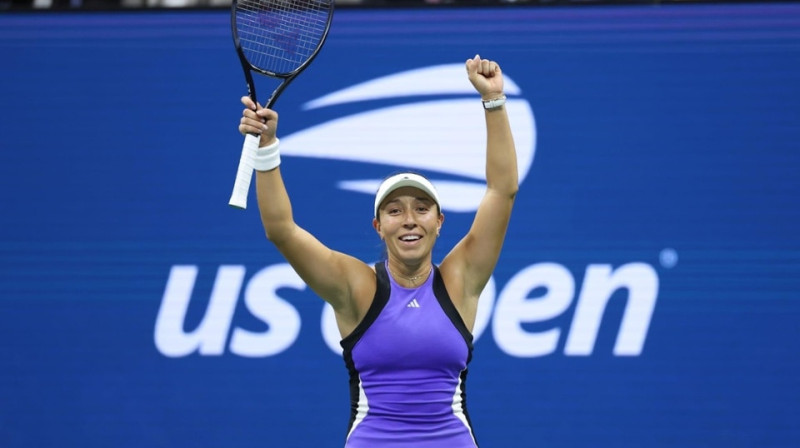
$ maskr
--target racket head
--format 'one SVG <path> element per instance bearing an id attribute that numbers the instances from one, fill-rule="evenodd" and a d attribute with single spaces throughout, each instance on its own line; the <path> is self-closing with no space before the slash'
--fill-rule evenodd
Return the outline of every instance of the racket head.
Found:
<path id="1" fill-rule="evenodd" d="M 334 5 L 333 0 L 233 0 L 232 5 L 231 23 L 233 39 L 244 68 L 272 77 L 287 79 L 293 78 L 309 65 L 317 55 L 326 40 L 333 16 Z"/>

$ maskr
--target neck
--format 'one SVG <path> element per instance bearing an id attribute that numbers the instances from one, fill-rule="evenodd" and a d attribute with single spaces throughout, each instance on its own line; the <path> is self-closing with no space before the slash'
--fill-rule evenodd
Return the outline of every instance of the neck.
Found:
<path id="1" fill-rule="evenodd" d="M 392 267 L 391 261 L 388 265 L 389 272 L 395 280 L 397 282 L 403 285 L 418 286 L 426 280 L 432 271 L 432 264 L 428 263 L 421 264 L 419 267 L 411 269 L 405 269 L 402 267 Z"/>

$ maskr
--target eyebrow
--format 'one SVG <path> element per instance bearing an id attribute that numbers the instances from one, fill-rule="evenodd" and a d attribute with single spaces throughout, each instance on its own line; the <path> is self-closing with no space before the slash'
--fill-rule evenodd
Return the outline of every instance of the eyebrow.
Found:
<path id="1" fill-rule="evenodd" d="M 413 196 L 414 200 L 417 201 L 425 203 L 426 205 L 430 205 L 435 204 L 434 200 L 430 198 L 422 196 Z M 395 203 L 400 203 L 399 197 L 395 197 L 395 198 L 388 200 L 383 206 L 384 209 Z"/>
<path id="2" fill-rule="evenodd" d="M 413 199 L 417 201 L 429 203 L 434 203 L 436 202 L 432 199 L 424 196 L 414 196 Z M 384 205 L 388 205 L 395 202 L 400 202 L 399 197 L 395 197 L 395 198 L 388 200 Z"/>

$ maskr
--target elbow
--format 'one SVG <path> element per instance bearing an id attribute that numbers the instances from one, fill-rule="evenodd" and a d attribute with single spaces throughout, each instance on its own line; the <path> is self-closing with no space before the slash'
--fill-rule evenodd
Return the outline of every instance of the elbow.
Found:
<path id="1" fill-rule="evenodd" d="M 509 195 L 510 199 L 514 200 L 519 190 L 519 184 L 517 180 L 515 179 L 510 185 L 507 191 L 508 196 Z"/>
<path id="2" fill-rule="evenodd" d="M 519 182 L 515 179 L 508 179 L 508 182 L 496 183 L 491 183 L 487 184 L 488 189 L 494 191 L 499 194 L 513 201 L 516 197 L 519 190 Z"/>
<path id="3" fill-rule="evenodd" d="M 519 190 L 518 186 L 517 188 L 515 188 L 506 192 L 508 199 L 512 204 L 515 202 L 516 197 Z"/>
<path id="4" fill-rule="evenodd" d="M 274 244 L 275 246 L 279 247 L 292 236 L 293 222 L 286 223 L 278 222 L 270 222 L 264 221 L 264 228 L 267 240 Z"/>
<path id="5" fill-rule="evenodd" d="M 265 235 L 267 239 L 267 240 L 276 245 L 281 241 L 280 232 L 275 231 L 270 228 L 265 228 Z"/>
<path id="6" fill-rule="evenodd" d="M 288 233 L 284 231 L 272 228 L 265 229 L 265 233 L 267 240 L 279 248 L 288 238 Z"/>

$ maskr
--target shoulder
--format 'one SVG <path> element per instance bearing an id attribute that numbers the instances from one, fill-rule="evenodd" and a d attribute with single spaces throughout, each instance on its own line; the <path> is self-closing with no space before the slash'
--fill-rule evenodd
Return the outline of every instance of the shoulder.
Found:
<path id="1" fill-rule="evenodd" d="M 439 266 L 439 271 L 443 282 L 450 299 L 469 331 L 472 331 L 477 313 L 478 301 L 481 291 L 473 287 L 468 275 L 465 263 L 461 263 L 457 257 L 453 259 L 452 254 L 447 256 Z"/>
<path id="2" fill-rule="evenodd" d="M 438 267 L 439 274 L 453 303 L 458 307 L 465 297 L 464 284 L 465 286 L 464 275 L 465 270 L 462 263 L 459 263 L 457 259 L 449 255 L 442 262 Z"/>
<path id="3" fill-rule="evenodd" d="M 349 285 L 346 297 L 339 301 L 339 306 L 334 306 L 334 311 L 339 328 L 342 335 L 349 334 L 363 319 L 366 315 L 372 303 L 377 290 L 378 282 L 378 276 L 376 273 L 376 267 L 362 262 L 350 264 L 350 271 L 348 275 L 348 281 Z"/>

